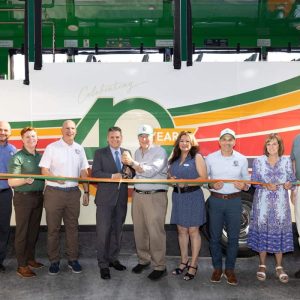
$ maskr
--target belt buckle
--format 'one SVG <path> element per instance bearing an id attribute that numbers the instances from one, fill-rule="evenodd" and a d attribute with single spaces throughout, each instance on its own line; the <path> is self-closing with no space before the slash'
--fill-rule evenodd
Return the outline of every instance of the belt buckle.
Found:
<path id="1" fill-rule="evenodd" d="M 189 187 L 188 186 L 184 186 L 182 189 L 182 192 L 185 193 L 188 191 Z"/>
<path id="2" fill-rule="evenodd" d="M 223 198 L 226 200 L 230 199 L 230 195 L 226 194 L 225 195 L 224 193 Z"/>

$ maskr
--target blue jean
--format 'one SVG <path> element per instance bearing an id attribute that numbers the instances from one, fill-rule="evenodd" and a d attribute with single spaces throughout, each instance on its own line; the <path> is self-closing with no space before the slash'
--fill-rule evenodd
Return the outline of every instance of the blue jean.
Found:
<path id="1" fill-rule="evenodd" d="M 9 238 L 10 230 L 10 222 L 12 210 L 12 191 L 10 188 L 0 192 L 0 264 L 2 264 L 6 256 L 8 242 Z"/>
<path id="2" fill-rule="evenodd" d="M 228 238 L 228 242 L 226 254 L 225 269 L 235 269 L 235 263 L 238 250 L 238 241 L 240 229 L 241 222 L 241 218 L 242 206 L 240 197 L 226 200 L 217 198 L 210 196 L 208 200 L 209 223 L 210 239 L 210 251 L 211 251 L 213 267 L 216 269 L 222 269 L 222 250 L 221 241 L 223 226 L 225 225 L 227 230 Z"/>

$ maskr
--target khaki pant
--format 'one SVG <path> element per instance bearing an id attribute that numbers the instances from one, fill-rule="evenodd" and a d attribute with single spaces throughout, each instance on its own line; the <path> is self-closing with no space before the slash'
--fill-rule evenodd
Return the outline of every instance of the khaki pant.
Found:
<path id="1" fill-rule="evenodd" d="M 28 260 L 35 260 L 35 248 L 38 237 L 41 218 L 42 214 L 43 206 L 43 196 L 42 192 L 31 192 L 21 193 L 15 192 L 13 200 L 15 212 L 16 225 L 15 240 L 15 248 L 18 265 L 19 267 L 23 267 L 28 265 Z"/>
<path id="2" fill-rule="evenodd" d="M 166 252 L 166 235 L 164 227 L 167 207 L 167 192 L 162 192 L 151 194 L 140 194 L 134 191 L 133 197 L 132 210 L 132 214 L 134 229 L 135 244 L 136 244 L 138 258 L 140 264 L 147 264 L 152 261 L 155 270 L 164 270 L 166 266 L 165 256 Z"/>
<path id="3" fill-rule="evenodd" d="M 80 201 L 81 193 L 79 189 L 70 191 L 64 191 L 51 189 L 51 187 L 47 187 L 44 196 L 44 204 L 46 212 L 46 219 L 48 228 L 47 245 L 47 251 L 50 262 L 56 262 L 60 260 L 60 240 L 59 236 L 62 219 L 65 225 L 66 247 L 66 253 L 69 261 L 78 260 L 78 220 L 80 212 Z"/>

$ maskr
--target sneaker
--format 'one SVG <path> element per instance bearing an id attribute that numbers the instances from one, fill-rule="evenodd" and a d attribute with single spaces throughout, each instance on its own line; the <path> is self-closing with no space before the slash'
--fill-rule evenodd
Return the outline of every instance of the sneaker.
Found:
<path id="1" fill-rule="evenodd" d="M 224 276 L 226 280 L 227 278 L 227 283 L 231 285 L 235 285 L 234 286 L 238 284 L 238 282 L 236 276 L 234 272 L 234 270 L 227 269 L 227 271 L 225 268 Z"/>
<path id="2" fill-rule="evenodd" d="M 221 281 L 221 279 L 223 275 L 223 273 L 222 269 L 214 269 L 214 270 L 211 277 L 210 281 L 214 283 L 222 282 Z"/>
<path id="3" fill-rule="evenodd" d="M 68 266 L 71 270 L 72 268 L 72 272 L 77 274 L 82 272 L 82 268 L 78 261 L 79 260 L 72 260 L 74 261 L 70 261 L 68 262 Z"/>
<path id="4" fill-rule="evenodd" d="M 50 266 L 48 272 L 49 275 L 57 275 L 60 271 L 60 266 L 59 268 L 60 263 L 58 262 L 52 262 Z"/>

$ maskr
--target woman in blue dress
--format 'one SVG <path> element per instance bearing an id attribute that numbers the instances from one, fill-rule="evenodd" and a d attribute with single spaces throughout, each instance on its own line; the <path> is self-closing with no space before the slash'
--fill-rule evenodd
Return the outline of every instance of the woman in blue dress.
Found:
<path id="1" fill-rule="evenodd" d="M 171 224 L 177 224 L 179 245 L 181 254 L 181 262 L 177 268 L 172 273 L 176 275 L 182 274 L 186 268 L 187 270 L 184 276 L 184 280 L 190 280 L 194 278 L 197 271 L 198 257 L 201 245 L 201 240 L 199 230 L 199 226 L 203 225 L 206 221 L 205 204 L 203 192 L 199 185 L 185 185 L 181 184 L 174 187 L 172 198 L 172 203 Z M 206 166 L 203 157 L 198 153 L 199 149 L 198 144 L 193 134 L 187 131 L 182 131 L 179 135 L 175 143 L 173 152 L 169 161 L 169 177 L 176 179 L 206 179 L 207 175 Z M 189 261 L 188 251 L 189 239 L 191 242 L 191 252 L 192 254 L 191 261 Z"/>
<path id="2" fill-rule="evenodd" d="M 250 248 L 259 253 L 259 268 L 256 275 L 258 280 L 263 281 L 266 279 L 266 261 L 267 253 L 274 253 L 276 262 L 276 274 L 281 282 L 287 283 L 289 279 L 282 266 L 283 253 L 293 251 L 293 239 L 291 215 L 289 200 L 288 189 L 292 188 L 291 182 L 296 180 L 294 175 L 290 158 L 282 156 L 284 151 L 284 146 L 281 137 L 277 134 L 270 134 L 267 138 L 264 145 L 264 154 L 253 161 L 252 180 L 261 182 L 266 184 L 256 186 L 256 190 L 254 196 L 251 219 L 249 228 L 248 243 Z"/>

